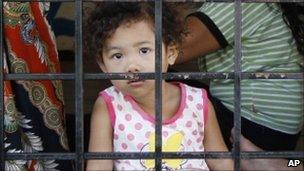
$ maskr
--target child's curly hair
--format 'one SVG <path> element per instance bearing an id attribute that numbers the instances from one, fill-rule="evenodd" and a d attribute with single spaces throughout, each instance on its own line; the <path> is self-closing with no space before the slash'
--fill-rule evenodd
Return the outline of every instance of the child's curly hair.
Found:
<path id="1" fill-rule="evenodd" d="M 106 41 L 107 41 L 120 25 L 130 23 L 141 21 L 147 21 L 151 23 L 151 26 L 154 26 L 154 2 L 99 2 L 96 7 L 89 15 L 84 30 L 87 33 L 84 35 L 85 41 L 85 54 L 92 56 L 97 57 L 97 59 L 102 59 L 101 54 Z M 162 26 L 163 24 L 162 34 L 163 42 L 167 45 L 174 42 L 178 47 L 181 42 L 183 30 L 183 21 L 182 17 L 178 17 L 181 9 L 182 9 L 181 4 L 177 4 L 167 2 L 163 3 L 162 18 Z"/>

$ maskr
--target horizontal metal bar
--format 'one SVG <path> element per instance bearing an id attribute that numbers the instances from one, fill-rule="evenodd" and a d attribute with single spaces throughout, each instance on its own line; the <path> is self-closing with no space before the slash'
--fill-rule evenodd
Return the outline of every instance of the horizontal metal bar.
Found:
<path id="1" fill-rule="evenodd" d="M 235 1 L 233 0 L 166 0 L 166 2 L 231 2 L 231 3 Z"/>
<path id="2" fill-rule="evenodd" d="M 6 2 L 73 2 L 76 0 L 6 0 L 8 1 L 3 1 Z"/>
<path id="3" fill-rule="evenodd" d="M 59 73 L 61 74 L 47 73 L 31 74 L 27 73 L 21 74 L 22 73 L 18 73 L 14 74 L 4 74 L 4 80 L 59 80 L 57 79 L 66 80 L 72 80 L 76 78 L 74 73 Z M 91 74 L 86 74 L 85 73 L 84 78 L 89 80 L 102 79 L 119 79 L 123 80 L 128 79 L 154 79 L 154 73 L 140 73 L 136 74 L 128 73 L 93 73 Z"/>
<path id="4" fill-rule="evenodd" d="M 241 154 L 242 158 L 246 158 L 247 159 L 252 158 L 250 159 L 257 158 L 289 158 L 300 159 L 304 159 L 304 151 L 273 151 L 269 152 L 265 151 L 257 152 L 252 151 L 250 152 L 241 152 Z"/>
<path id="5" fill-rule="evenodd" d="M 5 153 L 4 158 L 5 156 L 5 160 L 25 160 L 38 159 L 51 160 L 55 159 L 62 160 L 72 160 L 76 159 L 76 154 L 74 153 Z"/>
<path id="6" fill-rule="evenodd" d="M 212 158 L 216 159 L 221 158 L 232 158 L 233 156 L 231 152 L 208 152 L 204 151 L 206 152 L 175 152 L 177 153 L 171 152 L 163 152 L 162 154 L 163 158 L 175 158 L 173 159 L 182 158 L 192 159 L 207 158 Z"/>
<path id="7" fill-rule="evenodd" d="M 232 2 L 235 0 L 166 0 L 166 2 Z M 102 0 L 103 2 L 106 1 L 105 2 L 109 1 L 114 2 L 112 1 L 119 2 L 136 2 L 151 1 L 155 1 L 153 0 Z M 83 2 L 100 2 L 100 0 L 83 0 Z"/>
<path id="8" fill-rule="evenodd" d="M 233 154 L 230 152 L 175 152 L 163 152 L 162 154 L 162 158 L 174 158 L 172 159 L 181 158 L 195 159 L 198 158 L 213 158 L 217 159 L 224 158 L 232 158 Z M 264 151 L 260 151 L 262 152 L 241 152 L 241 158 L 247 159 L 252 158 L 291 158 L 300 159 L 304 158 L 304 154 L 303 152 L 291 151 L 281 151 L 277 152 L 272 151 L 270 152 Z M 154 155 L 154 153 L 113 153 L 107 152 L 109 153 L 85 153 L 84 156 L 85 159 L 132 159 L 145 158 L 149 158 L 153 159 Z"/>
<path id="9" fill-rule="evenodd" d="M 84 156 L 85 159 L 152 159 L 154 158 L 156 153 L 147 152 L 143 153 L 133 152 L 135 153 L 121 153 L 117 152 L 113 153 L 109 152 L 101 152 L 99 153 L 85 153 Z M 181 158 L 195 159 L 202 158 L 232 158 L 232 153 L 230 152 L 162 152 L 161 156 L 163 157 L 161 158 L 174 158 L 172 159 Z"/>
<path id="10" fill-rule="evenodd" d="M 203 79 L 209 79 L 213 78 L 222 79 L 233 79 L 233 73 L 212 73 L 194 72 L 180 72 L 176 73 L 163 73 L 162 75 L 163 79 L 174 80 L 183 80 L 198 79 L 196 80 Z M 132 79 L 136 78 L 141 79 L 155 79 L 155 74 L 153 73 L 133 73 L 135 74 L 129 73 L 118 73 L 120 74 L 114 73 L 109 73 L 105 74 L 105 73 L 100 74 L 96 73 L 92 73 L 88 74 L 85 74 L 85 79 Z"/>
<path id="11" fill-rule="evenodd" d="M 164 73 L 163 75 L 164 79 L 173 80 L 191 80 L 208 79 L 216 78 L 219 79 L 233 79 L 234 76 L 233 73 L 222 73 L 198 72 L 179 72 L 175 73 Z"/>
<path id="12" fill-rule="evenodd" d="M 286 2 L 303 2 L 303 0 L 242 0 L 242 3 L 247 3 L 251 2 L 260 3 L 269 3 Z M 166 2 L 221 2 L 228 3 L 232 3 L 236 0 L 166 0 Z M 133 2 L 150 1 L 154 1 L 152 0 L 103 0 L 101 1 L 105 1 L 126 2 Z M 100 2 L 100 0 L 83 0 L 83 2 Z"/>
<path id="13" fill-rule="evenodd" d="M 102 2 L 148 2 L 146 1 L 151 2 L 152 2 L 155 0 L 102 0 Z M 83 0 L 83 2 L 101 2 L 101 0 Z"/>
<path id="14" fill-rule="evenodd" d="M 164 73 L 163 77 L 170 80 L 177 79 L 189 80 L 190 79 L 234 79 L 234 74 L 233 72 L 229 73 L 215 73 L 191 72 L 180 72 L 178 73 Z M 241 75 L 241 79 L 303 79 L 304 77 L 304 73 L 257 73 L 242 72 Z"/>
<path id="15" fill-rule="evenodd" d="M 75 79 L 75 74 L 73 73 L 62 73 L 58 74 L 52 73 L 40 73 L 35 74 L 31 73 L 32 74 L 24 73 L 20 74 L 22 73 L 17 73 L 15 74 L 4 74 L 4 80 L 71 80 Z"/>
<path id="16" fill-rule="evenodd" d="M 141 152 L 143 153 L 137 152 L 133 152 L 135 153 L 129 152 L 123 152 L 125 153 L 119 152 L 112 153 L 110 152 L 93 152 L 91 153 L 84 153 L 84 159 L 154 159 L 156 153 L 150 152 Z"/>
<path id="17" fill-rule="evenodd" d="M 5 153 L 5 160 L 22 160 L 39 159 L 52 160 L 50 159 L 67 160 L 72 160 L 76 159 L 76 153 Z M 132 153 L 121 153 L 117 152 L 113 153 L 109 152 L 102 152 L 98 153 L 84 153 L 84 159 L 152 159 L 155 157 L 155 153 L 150 152 L 140 153 L 136 152 Z M 260 159 L 273 158 L 285 158 L 304 159 L 304 151 L 280 151 L 276 152 L 272 151 L 270 152 L 264 151 L 259 152 L 241 152 L 241 158 L 246 159 L 255 159 L 262 158 Z M 177 153 L 171 152 L 162 152 L 162 158 L 174 158 L 172 159 L 181 158 L 195 159 L 200 158 L 213 158 L 217 159 L 224 158 L 231 158 L 233 157 L 231 152 L 175 152 Z"/>
<path id="18" fill-rule="evenodd" d="M 242 3 L 269 3 L 286 2 L 303 2 L 303 0 L 267 0 L 242 0 Z M 235 1 L 233 0 L 167 0 L 170 2 L 219 2 L 232 3 Z M 8 0 L 11 2 L 34 2 L 32 1 L 39 2 L 75 2 L 75 0 Z M 135 2 L 148 1 L 146 0 L 101 0 L 103 1 L 128 2 Z M 83 0 L 83 2 L 100 2 L 100 0 Z M 152 0 L 147 0 L 150 1 L 154 1 Z"/>
<path id="19" fill-rule="evenodd" d="M 235 0 L 168 0 L 168 2 L 232 2 Z M 75 2 L 75 0 L 8 0 L 11 2 L 28 2 L 32 1 L 39 2 Z M 112 1 L 119 2 L 138 2 L 155 1 L 153 0 L 102 0 L 102 2 L 114 2 Z M 101 0 L 84 0 L 81 2 L 101 2 Z"/>
<path id="20" fill-rule="evenodd" d="M 234 79 L 234 73 L 215 73 L 193 72 L 179 72 L 177 73 L 163 73 L 162 75 L 164 79 L 171 80 L 190 80 L 211 79 Z M 59 80 L 57 79 L 66 80 L 71 80 L 75 79 L 75 73 L 67 73 L 53 74 L 49 73 L 33 74 L 23 73 L 25 74 L 18 73 L 16 74 L 4 74 L 4 80 Z M 155 73 L 88 73 L 84 75 L 84 79 L 88 80 L 105 79 L 123 80 L 134 79 L 155 79 Z M 241 79 L 304 79 L 304 73 L 254 73 L 243 72 L 241 75 Z"/>
<path id="21" fill-rule="evenodd" d="M 245 72 L 241 73 L 241 79 L 303 79 L 304 77 L 304 73 L 264 73 L 248 73 Z"/>
<path id="22" fill-rule="evenodd" d="M 84 74 L 84 79 L 92 80 L 99 79 L 113 79 L 120 80 L 137 79 L 153 79 L 155 78 L 155 74 L 153 73 L 92 73 L 88 74 Z"/>
<path id="23" fill-rule="evenodd" d="M 303 0 L 242 0 L 242 3 L 280 3 L 284 2 L 286 3 L 299 2 L 303 2 Z"/>

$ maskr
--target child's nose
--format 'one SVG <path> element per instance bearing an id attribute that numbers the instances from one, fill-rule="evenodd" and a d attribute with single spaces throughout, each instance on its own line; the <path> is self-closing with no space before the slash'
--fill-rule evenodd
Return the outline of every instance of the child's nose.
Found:
<path id="1" fill-rule="evenodd" d="M 136 73 L 140 72 L 140 66 L 135 63 L 131 63 L 128 67 L 127 73 L 128 72 L 132 73 Z"/>

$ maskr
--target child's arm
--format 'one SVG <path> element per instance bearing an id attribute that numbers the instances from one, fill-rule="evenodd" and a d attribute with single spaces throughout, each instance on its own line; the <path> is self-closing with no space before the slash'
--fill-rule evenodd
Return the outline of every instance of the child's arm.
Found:
<path id="1" fill-rule="evenodd" d="M 112 152 L 113 149 L 112 144 L 113 131 L 107 109 L 106 104 L 102 97 L 98 97 L 98 98 L 95 103 L 92 114 L 91 121 L 90 139 L 89 144 L 89 152 Z M 87 169 L 88 171 L 93 170 L 109 170 L 107 171 L 113 170 L 113 161 L 111 160 L 88 160 L 87 165 Z"/>
<path id="2" fill-rule="evenodd" d="M 214 109 L 210 101 L 208 101 L 208 120 L 206 121 L 204 139 L 203 144 L 204 142 L 205 151 L 228 151 L 221 134 L 220 130 L 215 113 Z M 207 163 L 211 171 L 212 170 L 218 170 L 222 171 L 227 170 L 233 170 L 233 160 L 231 159 L 207 159 Z"/>

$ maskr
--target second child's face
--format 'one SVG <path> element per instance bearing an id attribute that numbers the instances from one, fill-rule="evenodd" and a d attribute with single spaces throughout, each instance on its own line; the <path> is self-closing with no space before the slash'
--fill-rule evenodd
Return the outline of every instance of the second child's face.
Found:
<path id="1" fill-rule="evenodd" d="M 102 53 L 103 61 L 100 65 L 101 69 L 105 72 L 114 73 L 136 73 L 155 72 L 155 34 L 152 29 L 150 23 L 143 21 L 133 23 L 129 24 L 125 24 L 118 27 L 114 33 L 107 41 Z M 154 88 L 154 81 L 150 80 L 141 80 L 137 81 L 123 80 L 112 80 L 113 85 L 120 89 L 123 92 L 132 94 L 143 90 L 149 90 L 149 88 Z M 177 56 L 176 46 L 170 48 L 170 47 L 165 48 L 164 43 L 162 46 L 162 72 L 166 72 L 169 64 L 173 64 Z M 153 85 L 153 87 L 149 85 Z"/>

